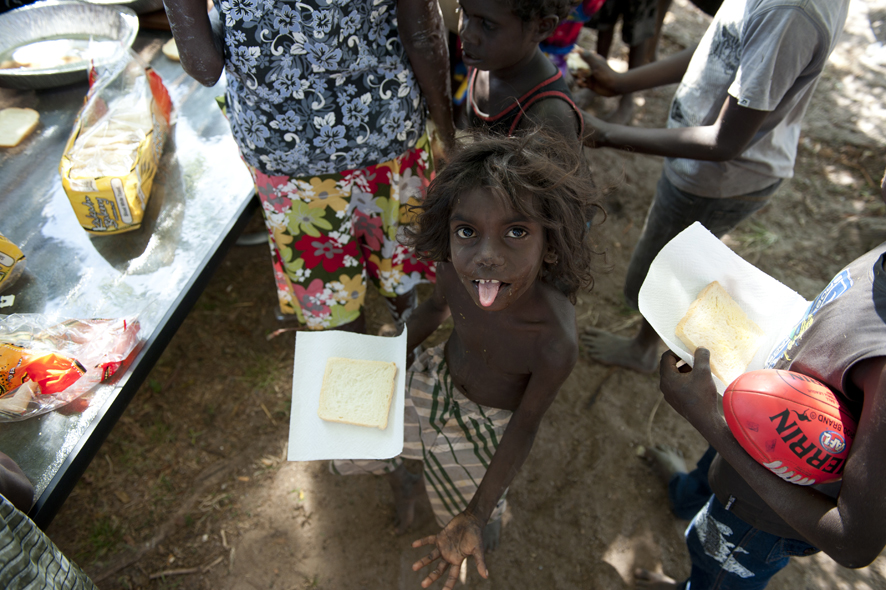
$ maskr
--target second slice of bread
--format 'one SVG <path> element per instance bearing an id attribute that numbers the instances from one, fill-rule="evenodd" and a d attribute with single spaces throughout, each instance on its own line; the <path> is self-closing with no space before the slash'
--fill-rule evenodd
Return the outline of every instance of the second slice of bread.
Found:
<path id="1" fill-rule="evenodd" d="M 713 281 L 701 291 L 675 329 L 676 336 L 694 353 L 699 346 L 710 350 L 711 372 L 727 385 L 745 371 L 759 348 L 765 335 L 762 329 L 752 321 L 717 281 Z"/>
<path id="2" fill-rule="evenodd" d="M 368 427 L 376 427 L 383 430 L 387 428 L 388 416 L 396 381 L 397 365 L 392 362 L 358 360 L 331 356 L 327 361 L 320 397 L 318 413 L 319 417 L 324 420 Z"/>
<path id="3" fill-rule="evenodd" d="M 36 110 L 28 108 L 19 108 L 11 107 L 0 110 L 0 147 L 13 147 L 17 145 L 35 129 L 39 121 L 39 114 Z"/>

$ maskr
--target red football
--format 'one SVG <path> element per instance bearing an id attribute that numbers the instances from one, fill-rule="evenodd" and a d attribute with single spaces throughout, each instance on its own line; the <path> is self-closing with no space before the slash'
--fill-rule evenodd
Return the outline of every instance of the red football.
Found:
<path id="1" fill-rule="evenodd" d="M 724 392 L 723 403 L 725 418 L 730 429 L 743 448 L 758 462 L 786 481 L 802 485 L 811 485 L 839 480 L 858 424 L 840 400 L 822 382 L 795 372 L 772 369 L 765 369 L 745 373 L 733 381 Z"/>

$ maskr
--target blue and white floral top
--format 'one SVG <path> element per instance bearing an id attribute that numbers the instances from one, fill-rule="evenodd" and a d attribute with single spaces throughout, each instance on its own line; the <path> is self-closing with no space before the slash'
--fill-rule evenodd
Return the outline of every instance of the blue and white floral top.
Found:
<path id="1" fill-rule="evenodd" d="M 227 114 L 242 155 L 250 165 L 266 172 L 302 177 L 361 168 L 392 159 L 412 148 L 424 132 L 424 107 L 419 89 L 398 34 L 395 0 L 222 0 L 219 5 L 223 23 L 227 79 Z"/>

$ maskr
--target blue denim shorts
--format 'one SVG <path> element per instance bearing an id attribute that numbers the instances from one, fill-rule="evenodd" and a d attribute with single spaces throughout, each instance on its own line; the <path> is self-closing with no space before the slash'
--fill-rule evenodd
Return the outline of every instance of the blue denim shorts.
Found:
<path id="1" fill-rule="evenodd" d="M 685 534 L 692 565 L 690 578 L 684 583 L 683 590 L 761 590 L 766 587 L 773 576 L 787 565 L 791 556 L 808 556 L 820 551 L 804 541 L 780 537 L 757 529 L 746 523 L 729 511 L 712 495 L 706 505 L 694 518 Z"/>
<path id="2" fill-rule="evenodd" d="M 697 220 L 715 235 L 721 237 L 769 202 L 771 196 L 781 184 L 782 179 L 759 191 L 740 196 L 725 198 L 711 198 L 694 195 L 680 190 L 669 181 L 663 172 L 658 183 L 656 194 L 647 216 L 641 236 L 633 252 L 627 273 L 624 290 L 627 304 L 637 310 L 639 291 L 654 258 L 669 241 Z"/>

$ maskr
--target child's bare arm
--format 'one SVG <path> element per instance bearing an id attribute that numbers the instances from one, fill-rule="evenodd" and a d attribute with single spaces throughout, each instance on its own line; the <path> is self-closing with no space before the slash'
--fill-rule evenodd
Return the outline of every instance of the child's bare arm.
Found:
<path id="1" fill-rule="evenodd" d="M 611 147 L 662 156 L 712 161 L 728 161 L 740 155 L 748 146 L 769 113 L 740 106 L 734 97 L 729 96 L 722 107 L 717 119 L 709 126 L 673 128 L 642 128 L 608 123 L 584 113 L 585 123 L 584 144 L 590 147 Z"/>
<path id="2" fill-rule="evenodd" d="M 590 67 L 591 73 L 584 85 L 603 96 L 616 96 L 649 89 L 670 84 L 679 83 L 685 73 L 696 47 L 691 47 L 666 58 L 622 73 L 614 71 L 608 64 L 607 60 L 598 54 L 588 51 L 582 51 L 581 55 Z"/>
<path id="3" fill-rule="evenodd" d="M 485 523 L 503 494 L 527 458 L 542 418 L 554 400 L 559 389 L 570 373 L 577 359 L 578 350 L 576 343 L 561 341 L 539 347 L 540 365 L 543 369 L 533 372 L 519 406 L 512 416 L 485 475 L 465 512 L 477 516 Z"/>
<path id="4" fill-rule="evenodd" d="M 682 415 L 687 418 L 768 505 L 810 542 L 845 567 L 864 567 L 874 560 L 886 544 L 886 497 L 882 490 L 882 482 L 886 480 L 886 383 L 886 356 L 863 362 L 852 371 L 864 392 L 865 402 L 856 437 L 845 466 L 842 487 L 839 497 L 835 500 L 813 489 L 789 483 L 770 473 L 741 448 L 717 410 L 717 393 L 710 375 L 708 351 L 701 349 L 696 352 L 694 368 L 688 373 L 680 373 L 675 366 L 677 358 L 671 353 L 664 353 L 661 365 L 661 388 L 668 402 Z"/>
<path id="5" fill-rule="evenodd" d="M 512 416 L 481 483 L 464 512 L 458 515 L 436 535 L 414 542 L 412 546 L 435 545 L 434 551 L 412 566 L 415 571 L 440 560 L 436 567 L 421 584 L 425 588 L 444 575 L 448 568 L 450 573 L 444 585 L 446 589 L 453 589 L 461 562 L 469 556 L 474 556 L 480 576 L 488 577 L 484 559 L 483 530 L 497 503 L 527 458 L 543 416 L 555 398 L 560 387 L 569 375 L 577 359 L 578 349 L 576 341 L 561 339 L 539 347 L 538 370 L 533 371 L 519 406 Z"/>
<path id="6" fill-rule="evenodd" d="M 427 103 L 431 118 L 447 155 L 454 146 L 454 130 L 448 48 L 447 43 L 447 33 L 436 0 L 399 0 L 397 4 L 399 33 L 417 80 Z"/>
<path id="7" fill-rule="evenodd" d="M 409 354 L 435 331 L 450 315 L 450 309 L 443 295 L 440 281 L 445 280 L 438 274 L 438 281 L 430 298 L 421 303 L 413 312 L 407 321 L 407 350 Z"/>
<path id="8" fill-rule="evenodd" d="M 224 55 L 221 40 L 214 34 L 208 13 L 206 0 L 163 0 L 172 33 L 178 48 L 183 69 L 203 86 L 213 86 L 218 80 L 224 68 Z"/>

